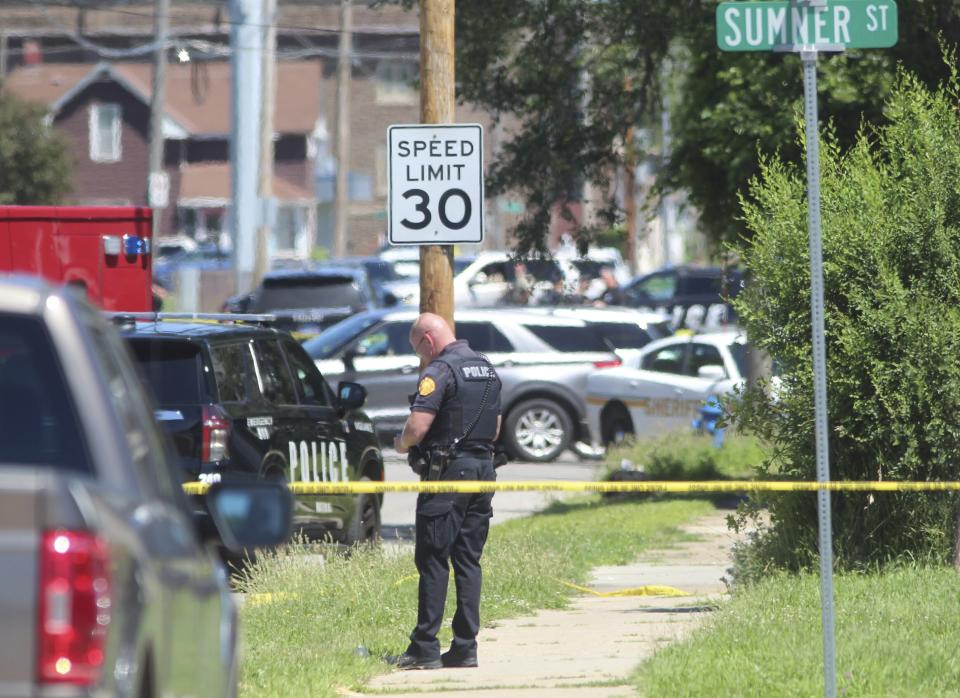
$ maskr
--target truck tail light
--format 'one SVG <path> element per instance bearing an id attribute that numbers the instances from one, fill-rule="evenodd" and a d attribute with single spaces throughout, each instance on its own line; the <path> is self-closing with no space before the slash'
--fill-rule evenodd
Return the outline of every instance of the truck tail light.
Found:
<path id="1" fill-rule="evenodd" d="M 622 362 L 620 359 L 610 359 L 608 360 L 597 361 L 593 362 L 594 367 L 598 369 L 612 368 L 620 366 Z"/>
<path id="2" fill-rule="evenodd" d="M 104 649 L 111 618 L 111 583 L 109 573 L 109 551 L 103 540 L 89 532 L 54 530 L 42 533 L 39 582 L 37 675 L 40 683 L 90 686 L 96 683 L 104 660 Z"/>
<path id="3" fill-rule="evenodd" d="M 223 460 L 227 457 L 227 447 L 230 428 L 229 422 L 221 409 L 213 405 L 203 406 L 202 420 L 203 424 L 202 445 L 202 453 L 201 462 L 206 463 L 211 463 Z"/>

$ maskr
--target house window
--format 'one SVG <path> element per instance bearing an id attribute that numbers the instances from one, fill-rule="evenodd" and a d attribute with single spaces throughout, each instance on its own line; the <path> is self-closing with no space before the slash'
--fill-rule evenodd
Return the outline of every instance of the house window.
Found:
<path id="1" fill-rule="evenodd" d="M 413 84 L 419 72 L 415 63 L 392 61 L 379 61 L 376 70 L 376 85 L 375 100 L 377 104 L 382 105 L 404 106 L 417 104 L 418 94 Z"/>
<path id="2" fill-rule="evenodd" d="M 112 103 L 93 104 L 90 109 L 89 134 L 89 152 L 91 160 L 95 162 L 117 162 L 121 160 L 121 132 L 122 114 L 120 105 Z"/>
<path id="3" fill-rule="evenodd" d="M 305 209 L 301 206 L 286 204 L 280 204 L 277 211 L 276 222 L 273 232 L 275 248 L 278 253 L 285 254 L 296 253 L 298 247 L 299 237 L 306 223 Z"/>

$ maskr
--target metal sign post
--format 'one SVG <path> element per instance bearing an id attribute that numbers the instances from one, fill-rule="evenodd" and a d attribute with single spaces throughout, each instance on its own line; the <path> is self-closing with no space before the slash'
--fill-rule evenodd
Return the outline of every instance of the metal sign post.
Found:
<path id="1" fill-rule="evenodd" d="M 808 199 L 809 248 L 811 275 L 811 305 L 817 482 L 829 482 L 829 454 L 824 323 L 823 272 L 821 234 L 819 143 L 817 90 L 817 49 L 805 49 L 800 51 L 803 67 Z M 820 489 L 817 493 L 818 510 L 825 696 L 836 697 L 836 676 L 832 538 L 832 525 L 830 493 Z"/>
<path id="2" fill-rule="evenodd" d="M 894 45 L 898 37 L 897 5 L 893 0 L 798 0 L 756 2 L 721 2 L 716 9 L 716 39 L 719 48 L 726 51 L 753 51 L 768 50 L 800 53 L 803 68 L 808 207 L 809 248 L 811 280 L 811 310 L 817 483 L 830 482 L 827 401 L 820 191 L 819 141 L 817 90 L 817 59 L 819 51 L 841 51 L 847 48 L 880 48 Z M 819 536 L 824 673 L 824 694 L 829 698 L 836 697 L 836 669 L 831 504 L 829 490 L 819 489 L 817 493 Z"/>

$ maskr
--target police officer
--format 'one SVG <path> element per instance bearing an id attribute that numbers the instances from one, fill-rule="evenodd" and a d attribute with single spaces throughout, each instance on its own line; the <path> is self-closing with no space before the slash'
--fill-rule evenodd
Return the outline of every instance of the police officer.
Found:
<path id="1" fill-rule="evenodd" d="M 401 434 L 394 439 L 398 453 L 406 453 L 413 447 L 427 458 L 429 468 L 421 477 L 444 480 L 496 480 L 493 464 L 494 443 L 500 430 L 500 381 L 488 359 L 474 352 L 465 340 L 457 340 L 449 325 L 439 316 L 424 312 L 411 327 L 410 342 L 416 354 L 429 363 L 419 380 L 410 415 Z M 477 666 L 477 634 L 480 626 L 479 609 L 482 577 L 480 559 L 488 533 L 493 494 L 421 493 L 417 500 L 415 561 L 420 575 L 417 624 L 411 634 L 408 649 L 396 662 L 403 669 L 426 669 Z M 458 603 L 452 624 L 453 641 L 449 650 L 441 655 L 437 637 L 444 613 L 450 561 L 453 563 Z"/>

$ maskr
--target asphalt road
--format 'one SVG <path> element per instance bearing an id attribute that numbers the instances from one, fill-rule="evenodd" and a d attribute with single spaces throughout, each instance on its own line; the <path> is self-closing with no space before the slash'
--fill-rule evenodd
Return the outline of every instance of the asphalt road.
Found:
<path id="1" fill-rule="evenodd" d="M 602 461 L 584 461 L 567 451 L 558 461 L 551 463 L 511 463 L 497 469 L 498 481 L 556 480 L 561 481 L 595 480 L 602 466 Z M 384 494 L 384 503 L 381 514 L 382 520 L 382 534 L 385 542 L 396 541 L 413 542 L 417 493 L 389 493 Z M 525 516 L 542 509 L 563 495 L 558 492 L 500 492 L 495 495 L 493 502 L 493 525 L 512 518 Z M 418 478 L 408 467 L 405 456 L 401 456 L 391 449 L 383 449 L 387 481 L 414 481 Z"/>

